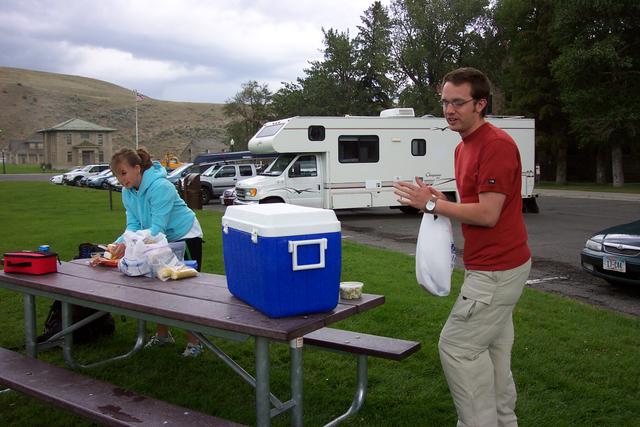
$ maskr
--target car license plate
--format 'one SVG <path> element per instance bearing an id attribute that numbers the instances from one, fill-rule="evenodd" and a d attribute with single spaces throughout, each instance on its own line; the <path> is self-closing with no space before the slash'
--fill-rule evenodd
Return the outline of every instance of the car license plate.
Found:
<path id="1" fill-rule="evenodd" d="M 626 271 L 626 264 L 625 260 L 617 257 L 605 256 L 603 259 L 603 269 L 613 271 L 625 273 Z"/>

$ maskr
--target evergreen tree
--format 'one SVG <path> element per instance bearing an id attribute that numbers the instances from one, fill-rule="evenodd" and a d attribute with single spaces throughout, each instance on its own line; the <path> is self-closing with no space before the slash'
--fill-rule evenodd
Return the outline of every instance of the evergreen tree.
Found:
<path id="1" fill-rule="evenodd" d="M 559 95 L 559 87 L 551 72 L 550 64 L 560 53 L 551 41 L 555 7 L 553 0 L 502 0 L 497 3 L 495 10 L 496 29 L 507 54 L 502 85 L 507 101 L 506 109 L 508 113 L 530 116 L 536 118 L 536 143 L 538 152 L 547 151 L 554 159 L 556 168 L 555 175 L 557 184 L 565 184 L 567 177 L 567 151 L 572 141 L 572 137 L 568 132 L 568 117 L 563 113 Z"/>
<path id="2" fill-rule="evenodd" d="M 443 114 L 438 99 L 439 86 L 444 75 L 451 70 L 458 67 L 468 65 L 468 61 L 474 57 L 474 52 L 470 51 L 472 35 L 477 29 L 478 25 L 485 21 L 488 13 L 488 0 L 394 0 L 391 6 L 393 25 L 392 35 L 394 60 L 399 70 L 403 85 L 400 92 L 400 105 L 413 106 L 419 114 L 428 113 Z"/>
<path id="3" fill-rule="evenodd" d="M 362 25 L 358 26 L 359 31 L 355 41 L 357 52 L 356 68 L 358 73 L 358 101 L 361 106 L 361 113 L 368 115 L 377 115 L 380 111 L 391 107 L 396 96 L 396 84 L 391 78 L 393 71 L 393 63 L 391 57 L 391 22 L 387 10 L 379 1 L 375 1 L 364 13 L 361 17 Z"/>
<path id="4" fill-rule="evenodd" d="M 558 81 L 563 108 L 569 115 L 571 129 L 578 137 L 581 143 L 611 150 L 613 185 L 618 187 L 624 184 L 622 161 L 623 148 L 637 141 L 640 128 L 640 78 L 640 3 L 631 0 L 611 1 L 597 1 L 565 0 L 557 5 L 552 41 L 561 54 L 552 62 L 553 77 Z"/>
<path id="5" fill-rule="evenodd" d="M 226 101 L 224 108 L 224 113 L 230 120 L 227 125 L 226 129 L 229 140 L 233 139 L 235 143 L 234 150 L 246 150 L 249 139 L 256 133 L 265 122 L 272 120 L 272 115 L 270 107 L 271 99 L 272 95 L 268 88 L 267 84 L 260 84 L 256 81 L 250 81 L 243 84 L 240 91 L 232 98 Z"/>

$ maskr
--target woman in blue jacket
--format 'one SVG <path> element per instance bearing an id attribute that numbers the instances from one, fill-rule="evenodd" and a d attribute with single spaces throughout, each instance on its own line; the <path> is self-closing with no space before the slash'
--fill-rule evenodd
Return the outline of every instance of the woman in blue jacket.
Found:
<path id="1" fill-rule="evenodd" d="M 152 162 L 149 152 L 142 147 L 136 150 L 128 148 L 119 149 L 113 156 L 110 163 L 111 169 L 123 187 L 122 196 L 127 222 L 126 231 L 134 231 L 148 229 L 153 236 L 163 232 L 169 242 L 184 241 L 192 259 L 197 260 L 198 270 L 202 264 L 202 230 L 194 213 L 179 196 L 173 184 L 166 179 L 166 170 L 157 162 Z M 156 334 L 146 343 L 145 348 L 170 344 L 175 342 L 166 325 L 158 325 Z M 193 336 L 187 333 L 188 343 L 182 355 L 186 357 L 197 357 L 203 352 L 203 345 Z M 123 257 L 125 248 L 121 235 L 109 249 L 115 257 Z"/>

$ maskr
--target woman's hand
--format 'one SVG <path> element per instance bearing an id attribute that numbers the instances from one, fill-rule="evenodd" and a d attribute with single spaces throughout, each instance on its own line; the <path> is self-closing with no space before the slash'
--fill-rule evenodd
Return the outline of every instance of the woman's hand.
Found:
<path id="1" fill-rule="evenodd" d="M 126 247 L 124 243 L 112 243 L 114 244 L 109 244 L 107 247 L 108 252 L 110 252 L 112 256 L 112 259 L 118 259 L 123 257 L 125 252 L 125 247 Z"/>

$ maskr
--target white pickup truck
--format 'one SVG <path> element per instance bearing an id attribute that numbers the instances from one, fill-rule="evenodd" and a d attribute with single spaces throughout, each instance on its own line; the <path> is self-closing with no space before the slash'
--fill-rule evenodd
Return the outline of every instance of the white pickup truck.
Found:
<path id="1" fill-rule="evenodd" d="M 253 164 L 226 164 L 222 163 L 213 165 L 201 174 L 200 177 L 202 196 L 202 203 L 207 204 L 210 200 L 223 194 L 225 189 L 232 188 L 239 182 L 250 177 L 256 176 L 256 166 Z"/>

